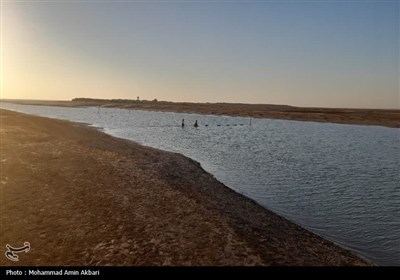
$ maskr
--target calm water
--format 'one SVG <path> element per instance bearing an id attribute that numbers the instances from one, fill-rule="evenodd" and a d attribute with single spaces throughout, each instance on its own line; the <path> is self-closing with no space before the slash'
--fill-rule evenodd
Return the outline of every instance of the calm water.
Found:
<path id="1" fill-rule="evenodd" d="M 87 123 L 103 129 L 108 133 L 118 137 L 130 139 L 145 145 L 183 154 L 200 162 L 202 167 L 231 188 L 255 200 L 262 205 L 280 214 L 314 232 L 354 251 L 380 265 L 400 265 L 400 129 L 370 126 L 347 125 L 262 119 L 253 119 L 250 127 L 248 118 L 126 110 L 122 109 L 102 108 L 99 115 L 97 107 L 73 108 L 19 105 L 3 103 L 1 107 L 32 114 Z M 187 126 L 183 130 L 180 126 L 183 117 Z M 192 125 L 197 119 L 200 126 L 197 130 Z"/>

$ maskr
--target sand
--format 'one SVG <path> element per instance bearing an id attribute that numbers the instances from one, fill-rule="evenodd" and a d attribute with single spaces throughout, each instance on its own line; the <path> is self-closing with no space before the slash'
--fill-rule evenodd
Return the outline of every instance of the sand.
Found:
<path id="1" fill-rule="evenodd" d="M 21 104 L 60 106 L 74 107 L 83 106 L 92 106 L 113 107 L 129 109 L 173 112 L 184 113 L 191 113 L 221 115 L 257 118 L 283 119 L 287 120 L 304 121 L 325 122 L 346 124 L 369 125 L 374 125 L 400 128 L 400 110 L 364 109 L 323 108 L 299 107 L 280 105 L 248 104 L 220 103 L 190 103 L 160 102 L 121 100 L 98 100 L 87 99 L 81 100 L 79 99 L 74 101 L 51 101 L 29 100 L 4 100 L 4 101 Z"/>
<path id="2" fill-rule="evenodd" d="M 258 205 L 253 201 L 231 190 L 204 171 L 198 163 L 181 155 L 142 146 L 130 141 L 118 139 L 83 125 L 70 122 L 50 119 L 1 110 L 1 194 L 0 265 L 114 265 L 118 266 L 163 265 L 249 265 L 318 266 L 369 265 L 369 263 L 330 242 L 315 235 Z M 5 245 L 22 246 L 25 241 L 31 242 L 31 250 L 27 253 L 19 253 L 19 262 L 11 262 L 4 257 Z"/>

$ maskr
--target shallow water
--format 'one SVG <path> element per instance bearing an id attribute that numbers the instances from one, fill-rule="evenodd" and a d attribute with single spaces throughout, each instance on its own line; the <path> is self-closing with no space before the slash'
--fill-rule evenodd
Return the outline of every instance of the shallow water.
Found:
<path id="1" fill-rule="evenodd" d="M 180 153 L 200 162 L 203 168 L 229 187 L 255 200 L 265 207 L 326 238 L 344 246 L 380 265 L 400 265 L 400 129 L 374 126 L 364 126 L 263 119 L 252 119 L 252 126 L 249 118 L 158 112 L 151 112 L 109 108 L 101 108 L 100 113 L 97 107 L 75 108 L 21 105 L 2 103 L 2 108 L 38 115 L 87 123 L 96 127 L 103 128 L 105 132 L 121 138 L 131 139 L 141 144 Z M 186 121 L 185 129 L 180 126 L 183 117 Z M 198 120 L 199 128 L 193 128 L 194 121 Z"/>

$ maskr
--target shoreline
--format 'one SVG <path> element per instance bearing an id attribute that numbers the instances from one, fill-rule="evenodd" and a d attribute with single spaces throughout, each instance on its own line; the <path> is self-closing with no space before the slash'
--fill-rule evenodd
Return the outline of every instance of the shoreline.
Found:
<path id="1" fill-rule="evenodd" d="M 165 112 L 188 113 L 231 116 L 236 117 L 264 118 L 275 119 L 301 121 L 308 121 L 326 123 L 350 124 L 361 125 L 374 125 L 395 128 L 400 128 L 400 109 L 363 109 L 302 107 L 297 107 L 284 105 L 252 104 L 222 103 L 186 103 L 168 102 L 160 101 L 156 102 L 148 101 L 122 101 L 118 102 L 110 100 L 92 100 L 60 101 L 22 100 L 17 100 L 3 99 L 2 102 L 14 103 L 24 105 L 34 105 L 53 106 L 70 107 L 99 106 L 109 108 L 115 108 Z"/>
<path id="2" fill-rule="evenodd" d="M 95 128 L 76 123 L 28 115 L 1 109 L 1 154 L 2 180 L 1 226 L 0 241 L 16 245 L 27 240 L 32 244 L 32 253 L 22 256 L 18 265 L 287 265 L 373 265 L 369 261 L 362 259 L 349 251 L 304 229 L 229 188 L 217 180 L 203 169 L 198 162 L 179 154 L 159 150 L 108 135 Z M 13 264 L 0 257 L 0 266 Z M 54 250 L 50 252 L 45 249 L 50 244 Z"/>

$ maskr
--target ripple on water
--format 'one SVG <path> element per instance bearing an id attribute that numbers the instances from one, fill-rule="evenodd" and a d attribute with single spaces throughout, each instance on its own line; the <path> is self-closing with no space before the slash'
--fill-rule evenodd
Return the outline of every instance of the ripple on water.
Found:
<path id="1" fill-rule="evenodd" d="M 262 205 L 315 232 L 320 235 L 355 251 L 380 265 L 400 265 L 400 129 L 380 127 L 262 119 L 253 119 L 250 127 L 248 118 L 139 111 L 110 108 L 102 108 L 99 115 L 97 107 L 75 108 L 18 105 L 2 103 L 3 108 L 44 116 L 92 124 L 115 136 L 133 140 L 142 144 L 170 151 L 181 153 L 200 162 L 205 169 L 231 188 L 252 198 Z M 192 126 L 196 119 L 201 126 L 197 129 Z M 186 125 L 183 130 L 180 125 L 183 117 Z"/>

